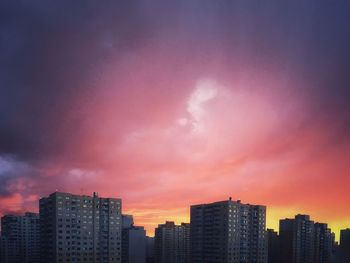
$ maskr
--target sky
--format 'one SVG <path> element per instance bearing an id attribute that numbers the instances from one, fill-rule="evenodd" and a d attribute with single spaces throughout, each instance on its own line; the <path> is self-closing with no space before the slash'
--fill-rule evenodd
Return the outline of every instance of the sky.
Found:
<path id="1" fill-rule="evenodd" d="M 38 199 L 56 191 L 89 194 L 96 191 L 103 197 L 119 197 L 123 199 L 123 213 L 133 214 L 136 224 L 145 226 L 151 236 L 155 227 L 166 220 L 189 222 L 190 205 L 224 200 L 230 197 L 246 203 L 267 205 L 267 227 L 278 229 L 278 220 L 300 213 L 310 214 L 313 220 L 328 223 L 339 237 L 339 229 L 350 227 L 350 161 L 350 26 L 350 1 L 256 1 L 206 1 L 88 1 L 6 1 L 0 1 L 0 215 L 38 210 Z"/>

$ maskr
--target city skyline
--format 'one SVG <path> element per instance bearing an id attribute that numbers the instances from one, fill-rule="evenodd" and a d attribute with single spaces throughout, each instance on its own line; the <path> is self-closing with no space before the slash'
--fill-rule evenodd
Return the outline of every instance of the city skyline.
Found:
<path id="1" fill-rule="evenodd" d="M 143 225 L 149 234 L 160 223 L 170 220 L 176 223 L 189 222 L 189 207 L 193 204 L 209 203 L 214 200 L 241 199 L 246 203 L 260 203 L 267 206 L 267 227 L 278 230 L 279 218 L 291 218 L 297 214 L 311 214 L 314 221 L 327 222 L 339 241 L 339 231 L 350 226 L 350 211 L 345 209 L 350 202 L 350 161 L 350 106 L 349 101 L 350 73 L 350 1 L 331 2 L 323 0 L 316 3 L 301 1 L 219 1 L 107 1 L 102 4 L 95 1 L 15 1 L 3 0 L 0 4 L 0 215 L 36 211 L 38 200 L 56 190 L 86 195 L 96 190 L 101 196 L 123 197 L 125 213 L 134 215 L 135 225 Z"/>
<path id="2" fill-rule="evenodd" d="M 220 201 L 211 201 L 204 203 L 200 203 L 192 204 L 188 207 L 189 214 L 185 216 L 185 220 L 179 219 L 165 218 L 165 220 L 160 222 L 156 224 L 154 228 L 145 229 L 146 233 L 148 237 L 154 237 L 156 228 L 157 228 L 165 222 L 169 222 L 174 223 L 179 225 L 186 224 L 190 223 L 191 207 L 197 207 L 216 204 L 226 203 L 227 201 L 236 203 L 241 205 L 241 199 L 234 200 L 230 197 L 225 199 L 220 199 Z M 268 230 L 272 230 L 279 234 L 279 228 L 282 220 L 290 220 L 286 217 L 277 219 L 279 224 L 274 228 L 269 228 L 268 225 L 269 225 L 267 216 L 268 207 L 262 204 L 254 205 L 250 203 L 246 203 L 245 206 L 262 207 L 264 208 L 264 213 L 266 220 L 264 229 L 268 232 Z M 38 200 L 37 208 L 32 211 L 25 211 L 18 213 L 8 213 L 2 216 L 25 216 L 28 214 L 39 214 L 40 202 L 41 199 L 45 199 L 48 197 L 43 197 Z M 126 211 L 123 211 L 123 215 L 126 219 L 126 226 L 133 225 L 139 225 L 135 220 L 135 214 L 129 215 L 129 210 Z M 91 197 L 91 194 L 85 194 L 71 193 L 56 191 L 48 195 L 52 196 L 56 194 L 60 195 L 79 196 L 89 198 Z M 349 229 L 349 225 L 345 227 L 340 229 L 338 233 L 330 228 L 331 232 L 335 234 L 335 237 L 339 236 L 335 241 L 339 242 L 340 233 L 341 231 Z M 310 213 L 303 213 L 299 212 L 291 216 L 310 216 Z M 101 198 L 106 198 L 103 196 L 99 196 L 99 193 L 93 191 L 93 196 Z M 114 196 L 108 198 L 112 198 L 122 200 L 123 198 L 115 196 Z M 320 222 L 312 216 L 316 224 Z M 131 219 L 127 218 L 131 216 Z M 124 208 L 124 201 L 123 206 Z"/>
<path id="3" fill-rule="evenodd" d="M 122 213 L 122 199 L 113 197 L 101 197 L 95 192 L 91 195 L 77 195 L 73 193 L 53 192 L 49 196 L 41 198 L 39 205 L 40 209 L 39 213 L 26 212 L 23 216 L 6 215 L 1 218 L 2 231 L 0 238 L 0 260 L 5 263 L 70 262 L 106 262 L 155 263 L 217 262 L 274 263 L 281 262 L 308 263 L 348 263 L 350 248 L 350 228 L 341 230 L 340 244 L 334 241 L 334 234 L 327 224 L 313 221 L 309 215 L 296 214 L 294 218 L 279 219 L 279 234 L 272 229 L 266 229 L 266 205 L 246 204 L 239 200 L 228 199 L 211 203 L 191 205 L 190 223 L 176 224 L 171 220 L 157 226 L 154 238 L 147 236 L 144 227 L 134 225 L 133 215 Z"/>

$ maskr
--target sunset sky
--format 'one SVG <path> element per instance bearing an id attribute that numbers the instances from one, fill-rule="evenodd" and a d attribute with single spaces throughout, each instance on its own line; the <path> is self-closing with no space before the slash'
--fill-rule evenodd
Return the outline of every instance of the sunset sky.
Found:
<path id="1" fill-rule="evenodd" d="M 155 226 L 168 220 L 189 222 L 189 206 L 193 204 L 223 200 L 231 196 L 246 203 L 267 205 L 267 226 L 277 229 L 279 218 L 292 217 L 298 213 L 308 213 L 314 220 L 328 223 L 337 236 L 340 228 L 350 227 L 350 1 L 244 1 L 199 0 L 159 1 L 6 1 L 0 1 L 0 214 L 38 210 L 38 199 L 57 190 L 91 195 L 94 190 L 104 197 L 119 197 L 123 199 L 123 212 L 133 214 L 137 225 L 145 225 L 148 234 L 152 235 Z"/>

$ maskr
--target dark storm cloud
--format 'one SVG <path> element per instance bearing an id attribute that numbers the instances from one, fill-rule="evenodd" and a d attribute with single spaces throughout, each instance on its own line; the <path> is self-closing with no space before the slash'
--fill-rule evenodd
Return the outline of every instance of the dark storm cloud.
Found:
<path id="1" fill-rule="evenodd" d="M 25 159 L 40 158 L 63 150 L 67 136 L 72 135 L 79 130 L 79 120 L 75 120 L 63 127 L 63 113 L 70 110 L 73 102 L 77 97 L 88 100 L 92 93 L 95 69 L 109 63 L 112 53 L 116 57 L 115 51 L 122 52 L 126 50 L 136 48 L 147 40 L 152 31 L 149 27 L 148 22 L 133 3 L 127 2 L 104 1 L 102 5 L 95 1 L 2 1 L 0 5 L 0 87 L 1 91 L 0 102 L 0 153 L 9 153 Z"/>
<path id="2" fill-rule="evenodd" d="M 326 114 L 343 122 L 345 127 L 349 125 L 350 48 L 350 30 L 349 23 L 350 5 L 348 1 L 331 2 L 327 1 L 224 1 L 42 1 L 1 1 L 0 9 L 0 154 L 13 154 L 17 158 L 27 160 L 39 160 L 64 153 L 72 142 L 68 138 L 78 139 L 83 127 L 82 123 L 87 116 L 76 114 L 75 118 L 67 120 L 64 113 L 69 112 L 77 100 L 89 101 L 97 88 L 94 84 L 100 70 L 110 63 L 118 61 L 119 56 L 131 50 L 136 50 L 158 35 L 172 35 L 184 49 L 193 49 L 193 53 L 205 54 L 214 48 L 220 50 L 228 60 L 241 60 L 237 62 L 245 65 L 245 56 L 252 58 L 256 65 L 273 64 L 286 69 L 286 78 L 291 75 L 305 81 L 306 85 L 287 92 L 304 93 L 311 98 L 317 110 L 315 114 Z"/>
<path id="3" fill-rule="evenodd" d="M 32 179 L 38 178 L 38 175 L 31 166 L 21 161 L 17 161 L 14 157 L 9 155 L 0 156 L 0 197 L 7 197 L 12 195 L 20 190 L 16 188 L 18 187 L 16 182 L 22 177 L 29 177 Z"/>

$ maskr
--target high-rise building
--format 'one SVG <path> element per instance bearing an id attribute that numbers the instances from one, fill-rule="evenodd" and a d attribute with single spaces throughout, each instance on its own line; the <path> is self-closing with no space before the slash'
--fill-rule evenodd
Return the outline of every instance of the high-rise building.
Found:
<path id="1" fill-rule="evenodd" d="M 327 224 L 320 223 L 316 223 L 310 220 L 310 216 L 306 215 L 302 215 L 298 214 L 294 219 L 286 219 L 280 220 L 280 241 L 281 261 L 288 263 L 331 263 L 333 244 L 333 236 L 330 229 L 328 228 Z"/>
<path id="2" fill-rule="evenodd" d="M 338 258 L 339 248 L 339 243 L 335 241 L 335 233 L 333 232 L 331 233 L 332 239 L 332 245 L 331 258 L 330 262 L 333 263 L 338 263 L 337 258 Z"/>
<path id="3" fill-rule="evenodd" d="M 131 215 L 122 215 L 122 229 L 129 228 L 134 225 L 134 223 L 133 216 Z"/>
<path id="4" fill-rule="evenodd" d="M 160 224 L 155 230 L 154 249 L 155 247 L 155 263 L 190 263 L 190 224 L 186 223 L 182 223 L 181 225 L 177 225 L 173 222 L 168 221 L 164 224 Z"/>
<path id="5" fill-rule="evenodd" d="M 155 256 L 154 241 L 154 237 L 152 237 L 146 236 L 146 263 L 154 263 L 155 261 Z"/>
<path id="6" fill-rule="evenodd" d="M 138 226 L 134 226 L 133 217 L 129 215 L 123 215 L 122 244 L 122 263 L 145 263 L 146 259 L 146 232 L 144 227 Z"/>
<path id="7" fill-rule="evenodd" d="M 191 259 L 193 263 L 229 263 L 263 263 L 267 262 L 267 255 L 266 232 L 265 228 L 266 222 L 266 206 L 243 204 L 240 200 L 235 201 L 229 200 L 207 204 L 203 204 L 191 206 Z"/>
<path id="8" fill-rule="evenodd" d="M 307 215 L 298 215 L 293 219 L 286 219 L 280 220 L 280 229 L 281 259 L 286 263 L 313 263 L 314 257 L 314 234 L 315 236 L 314 222 L 309 219 L 311 218 Z"/>
<path id="9" fill-rule="evenodd" d="M 7 241 L 5 237 L 1 235 L 0 236 L 0 262 L 3 263 L 8 263 L 7 246 Z"/>
<path id="10" fill-rule="evenodd" d="M 349 263 L 350 261 L 350 229 L 345 229 L 340 231 L 340 237 L 339 256 L 339 263 Z"/>
<path id="11" fill-rule="evenodd" d="M 315 232 L 314 241 L 314 263 L 331 263 L 332 250 L 333 246 L 333 239 L 331 231 L 328 227 L 327 224 L 321 223 L 315 223 L 314 228 Z"/>
<path id="12" fill-rule="evenodd" d="M 25 216 L 10 215 L 6 215 L 2 217 L 1 222 L 2 231 L 2 235 L 6 241 L 6 252 L 8 260 L 8 263 L 38 263 L 40 256 L 40 244 L 39 219 L 39 215 L 35 213 L 25 213 Z"/>
<path id="13" fill-rule="evenodd" d="M 268 249 L 267 247 L 268 253 L 268 263 L 280 263 L 279 255 L 280 251 L 279 237 L 277 232 L 272 229 L 267 229 L 267 239 Z"/>
<path id="14" fill-rule="evenodd" d="M 95 193 L 91 196 L 56 192 L 47 197 L 40 199 L 40 222 L 41 244 L 41 262 L 46 263 L 71 262 L 104 263 L 121 263 L 121 241 L 122 227 L 121 204 L 121 199 L 115 198 L 101 198 Z"/>

